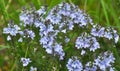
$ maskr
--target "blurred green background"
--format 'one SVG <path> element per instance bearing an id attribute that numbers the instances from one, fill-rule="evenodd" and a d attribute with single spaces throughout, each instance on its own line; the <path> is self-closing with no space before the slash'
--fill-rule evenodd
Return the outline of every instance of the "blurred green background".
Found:
<path id="1" fill-rule="evenodd" d="M 45 5 L 48 6 L 48 10 L 49 10 L 53 7 L 59 3 L 63 1 L 71 2 L 80 7 L 80 9 L 84 10 L 89 14 L 92 19 L 93 19 L 94 23 L 99 24 L 106 27 L 112 26 L 113 27 L 117 30 L 118 30 L 118 34 L 120 35 L 120 0 L 0 0 L 0 71 L 9 71 L 10 65 L 11 65 L 10 60 L 10 56 L 7 50 L 8 50 L 9 47 L 7 46 L 5 46 L 4 37 L 2 34 L 2 30 L 7 24 L 9 20 L 13 20 L 16 22 L 14 23 L 19 23 L 19 15 L 22 9 L 22 7 L 27 6 L 29 8 L 31 5 L 32 4 L 37 8 L 35 9 L 39 9 L 41 5 Z M 116 55 L 119 63 L 120 60 L 120 40 L 117 45 L 115 46 L 117 46 L 116 51 Z M 119 66 L 118 68 L 120 68 Z"/>

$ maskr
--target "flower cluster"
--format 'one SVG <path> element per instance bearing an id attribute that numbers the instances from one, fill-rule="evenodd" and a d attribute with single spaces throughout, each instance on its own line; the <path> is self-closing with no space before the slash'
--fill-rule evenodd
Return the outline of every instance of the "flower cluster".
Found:
<path id="1" fill-rule="evenodd" d="M 52 25 L 45 26 L 47 25 L 44 24 L 40 24 L 40 31 L 39 29 L 40 33 L 39 33 L 41 37 L 40 42 L 41 45 L 42 43 L 43 47 L 44 48 L 45 48 L 47 53 L 49 54 L 53 54 L 56 55 L 56 54 L 60 56 L 60 60 L 63 60 L 63 58 L 65 54 L 63 51 L 62 46 L 61 44 L 57 43 L 56 39 L 55 41 L 56 36 L 58 33 L 59 32 L 55 32 L 58 30 L 54 30 Z"/>
<path id="2" fill-rule="evenodd" d="M 29 63 L 33 62 L 29 59 L 31 58 L 26 58 L 22 57 L 21 60 L 21 61 L 23 65 L 23 67 L 25 67 L 29 65 Z M 32 66 L 30 67 L 30 71 L 37 71 L 37 68 Z"/>
<path id="3" fill-rule="evenodd" d="M 24 30 L 19 32 L 20 35 L 24 38 L 31 38 L 33 40 L 35 36 L 35 33 L 31 30 L 26 29 Z"/>
<path id="4" fill-rule="evenodd" d="M 34 23 L 34 13 L 33 15 L 34 9 L 31 9 L 31 11 L 27 10 L 25 6 L 23 9 L 23 11 L 20 15 L 19 18 L 20 16 L 20 20 L 23 24 L 24 22 L 24 26 L 31 25 Z"/>
<path id="5" fill-rule="evenodd" d="M 30 58 L 23 58 L 22 56 L 21 61 L 22 62 L 24 67 L 28 65 L 31 61 Z"/>
<path id="6" fill-rule="evenodd" d="M 10 37 L 20 35 L 21 36 L 18 40 L 18 42 L 22 42 L 24 40 L 21 38 L 27 38 L 25 37 L 29 38 L 34 39 L 35 35 L 35 33 L 31 30 L 26 29 L 22 30 L 21 29 L 18 25 L 15 25 L 14 23 L 10 23 L 7 25 L 9 26 L 3 29 L 3 33 L 8 35 L 7 39 L 9 42 L 12 38 Z"/>
<path id="7" fill-rule="evenodd" d="M 94 36 L 99 37 L 103 37 L 109 39 L 109 40 L 114 39 L 114 42 L 117 43 L 119 39 L 119 34 L 118 36 L 117 31 L 112 28 L 108 27 L 109 28 L 102 27 L 99 25 L 94 25 L 92 29 L 91 30 L 91 34 Z"/>
<path id="8" fill-rule="evenodd" d="M 11 38 L 12 36 L 16 36 L 19 32 L 20 28 L 18 25 L 13 25 L 13 22 L 12 22 L 7 25 L 9 26 L 3 29 L 3 33 L 8 35 L 7 39 L 8 41 L 12 39 Z"/>
<path id="9" fill-rule="evenodd" d="M 96 59 L 95 58 L 93 62 L 91 61 L 87 62 L 84 67 L 82 63 L 82 62 L 79 61 L 77 57 L 73 58 L 70 58 L 67 63 L 66 66 L 67 67 L 69 71 L 98 71 L 96 70 L 104 71 L 109 70 L 110 71 L 114 71 L 114 68 L 112 66 L 115 60 L 115 59 L 112 53 L 107 51 L 103 53 L 101 53 Z"/>
<path id="10" fill-rule="evenodd" d="M 77 49 L 84 49 L 89 48 L 91 52 L 92 50 L 94 53 L 96 49 L 100 48 L 100 45 L 96 38 L 91 36 L 92 35 L 90 35 L 86 33 L 82 33 L 76 40 L 75 45 L 76 48 L 77 46 Z"/>
<path id="11" fill-rule="evenodd" d="M 33 7 L 29 10 L 28 11 L 25 7 L 24 9 L 20 15 L 20 24 L 19 26 L 12 23 L 8 24 L 8 27 L 3 29 L 3 33 L 8 35 L 7 39 L 9 42 L 12 38 L 13 37 L 19 37 L 18 42 L 23 42 L 24 39 L 31 39 L 35 42 L 38 42 L 38 46 L 39 44 L 45 49 L 46 53 L 59 57 L 59 60 L 63 60 L 65 57 L 66 56 L 63 48 L 66 48 L 66 46 L 64 45 L 68 44 L 67 47 L 69 46 L 69 41 L 73 43 L 76 43 L 71 47 L 75 47 L 80 50 L 81 50 L 81 55 L 79 56 L 86 54 L 88 49 L 90 52 L 90 53 L 96 53 L 94 52 L 98 49 L 100 49 L 100 45 L 97 39 L 98 38 L 106 38 L 110 40 L 112 40 L 113 39 L 115 43 L 117 43 L 119 39 L 119 34 L 118 36 L 117 31 L 112 28 L 108 28 L 102 27 L 93 23 L 91 18 L 86 13 L 79 9 L 79 7 L 72 4 L 67 3 L 63 2 L 54 7 L 47 13 L 47 7 L 43 6 L 38 10 L 37 10 Z M 91 61 L 89 61 L 85 64 L 82 63 L 82 59 L 81 61 L 79 61 L 77 56 L 69 59 L 66 66 L 69 71 L 95 71 L 99 70 L 106 71 L 108 68 L 110 71 L 114 71 L 114 69 L 112 66 L 113 62 L 114 64 L 115 59 L 112 53 L 110 52 L 106 52 L 102 54 L 101 54 L 98 56 L 95 54 L 95 58 L 93 58 L 93 62 Z M 26 66 L 32 61 L 28 58 L 21 58 L 21 62 L 23 63 L 23 66 Z M 80 32 L 73 32 L 71 31 L 78 30 L 80 29 L 90 29 L 90 32 L 89 30 L 84 32 L 83 30 L 80 34 Z M 31 66 L 30 71 L 37 71 L 37 69 L 36 67 L 32 67 Z M 69 33 L 71 33 L 71 32 L 76 34 L 71 38 L 69 37 Z M 38 40 L 34 40 L 35 37 Z M 72 42 L 72 40 L 75 40 L 75 42 Z M 62 37 L 61 35 L 62 33 Z M 77 34 L 77 38 L 76 36 Z"/>
<path id="12" fill-rule="evenodd" d="M 36 67 L 32 67 L 31 65 L 30 70 L 31 71 L 37 71 L 37 68 Z"/>
<path id="13" fill-rule="evenodd" d="M 115 61 L 115 59 L 112 53 L 108 52 L 104 52 L 104 53 L 98 56 L 96 60 L 95 58 L 95 63 L 94 64 L 100 68 L 100 70 L 106 71 L 108 68 L 109 70 L 113 68 L 111 67 L 112 65 Z"/>
<path id="14" fill-rule="evenodd" d="M 83 70 L 83 66 L 81 62 L 79 60 L 78 61 L 76 57 L 72 58 L 70 58 L 67 63 L 67 65 L 66 65 L 69 71 L 82 71 Z"/>
<path id="15" fill-rule="evenodd" d="M 86 19 L 86 16 L 88 15 L 84 14 L 83 13 L 77 6 L 73 6 L 67 3 L 62 3 L 56 6 L 50 11 L 45 19 L 44 20 L 41 16 L 45 14 L 45 7 L 43 7 L 39 10 L 36 12 L 38 13 L 40 17 L 40 21 L 39 23 L 35 23 L 35 25 L 39 25 L 40 26 L 36 26 L 40 28 L 40 34 L 41 38 L 40 40 L 40 44 L 42 44 L 45 49 L 46 47 L 46 52 L 50 54 L 52 54 L 52 53 L 60 55 L 60 59 L 63 59 L 63 57 L 65 54 L 62 48 L 62 45 L 56 41 L 58 33 L 67 33 L 67 31 L 72 30 L 73 30 L 75 24 L 78 24 L 80 27 L 85 26 L 86 26 L 89 21 L 90 20 Z M 65 42 L 69 42 L 70 39 L 66 37 Z M 56 28 L 57 27 L 59 28 Z"/>
<path id="16" fill-rule="evenodd" d="M 90 61 L 86 63 L 85 66 L 84 70 L 82 71 L 97 71 L 97 69 L 98 69 L 96 65 L 95 65 Z"/>

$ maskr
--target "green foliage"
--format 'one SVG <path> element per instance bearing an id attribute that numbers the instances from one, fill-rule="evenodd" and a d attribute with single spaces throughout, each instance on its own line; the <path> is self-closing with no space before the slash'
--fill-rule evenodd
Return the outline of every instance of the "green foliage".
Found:
<path id="1" fill-rule="evenodd" d="M 101 2 L 101 3 L 103 10 L 105 17 L 106 21 L 107 21 L 106 25 L 109 26 L 110 26 L 110 22 L 109 21 L 107 12 L 106 7 L 104 0 L 100 0 Z"/>
<path id="2" fill-rule="evenodd" d="M 1 45 L 0 46 L 0 51 L 7 48 L 11 48 L 9 46 Z"/>
<path id="3" fill-rule="evenodd" d="M 8 14 L 6 9 L 4 0 L 0 0 L 0 12 L 1 12 L 3 16 L 5 21 L 8 19 Z M 5 25 L 7 23 L 6 21 Z"/>

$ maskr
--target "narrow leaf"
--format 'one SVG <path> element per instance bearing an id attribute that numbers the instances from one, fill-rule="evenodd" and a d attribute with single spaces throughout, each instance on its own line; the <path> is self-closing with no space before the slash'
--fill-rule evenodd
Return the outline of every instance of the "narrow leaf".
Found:
<path id="1" fill-rule="evenodd" d="M 7 48 L 11 48 L 9 46 L 1 45 L 0 46 L 0 50 L 6 49 Z"/>

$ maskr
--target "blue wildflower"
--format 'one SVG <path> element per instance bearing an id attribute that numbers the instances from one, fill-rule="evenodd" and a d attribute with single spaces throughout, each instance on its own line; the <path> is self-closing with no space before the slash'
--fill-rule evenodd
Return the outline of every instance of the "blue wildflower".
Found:
<path id="1" fill-rule="evenodd" d="M 30 71 L 37 71 L 37 68 L 32 66 L 30 67 Z"/>
<path id="2" fill-rule="evenodd" d="M 112 53 L 110 52 L 104 52 L 104 54 L 103 55 L 99 55 L 97 59 L 95 59 L 95 65 L 97 65 L 101 70 L 106 71 L 106 69 L 112 67 L 112 65 L 115 61 L 115 59 Z"/>
<path id="3" fill-rule="evenodd" d="M 76 59 L 71 59 L 71 57 L 68 61 L 66 66 L 67 66 L 68 71 L 82 71 L 83 70 L 83 66 L 81 62 L 80 61 Z"/>
<path id="4" fill-rule="evenodd" d="M 3 31 L 4 34 L 10 34 L 12 36 L 16 36 L 18 33 L 20 29 L 21 28 L 17 25 L 12 25 L 11 27 L 9 23 L 8 26 L 9 27 L 4 28 Z"/>
<path id="5" fill-rule="evenodd" d="M 82 48 L 80 49 L 85 48 L 91 49 L 89 50 L 94 52 L 96 49 L 100 48 L 99 42 L 97 42 L 96 38 L 91 36 L 86 33 L 82 33 L 82 35 L 77 38 L 75 43 L 75 47 L 78 49 Z"/>
<path id="6" fill-rule="evenodd" d="M 30 58 L 23 58 L 22 56 L 21 61 L 22 62 L 24 67 L 28 65 L 31 61 Z"/>

